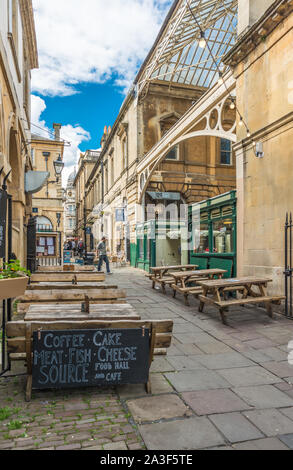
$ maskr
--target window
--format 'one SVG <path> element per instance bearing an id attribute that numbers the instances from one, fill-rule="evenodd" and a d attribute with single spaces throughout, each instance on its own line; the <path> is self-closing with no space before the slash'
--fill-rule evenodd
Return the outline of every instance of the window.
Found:
<path id="1" fill-rule="evenodd" d="M 37 238 L 37 245 L 36 249 L 38 258 L 39 257 L 50 256 L 55 256 L 56 252 L 56 238 L 54 237 L 42 237 L 44 236 Z"/>
<path id="2" fill-rule="evenodd" d="M 105 166 L 105 195 L 108 191 L 108 162 Z"/>
<path id="3" fill-rule="evenodd" d="M 114 184 L 114 157 L 112 157 L 111 160 L 111 186 L 115 185 Z"/>
<path id="4" fill-rule="evenodd" d="M 232 163 L 232 156 L 231 143 L 229 140 L 225 139 L 221 139 L 220 148 L 220 164 L 225 165 L 231 165 Z"/>
<path id="5" fill-rule="evenodd" d="M 31 155 L 32 165 L 35 166 L 35 150 L 33 147 L 31 150 Z"/>
<path id="6" fill-rule="evenodd" d="M 208 223 L 202 223 L 201 221 L 200 228 L 200 232 L 199 230 L 195 230 L 194 237 L 194 253 L 205 253 L 209 252 L 209 227 Z"/>
<path id="7" fill-rule="evenodd" d="M 138 258 L 140 259 L 144 259 L 144 240 L 145 239 L 141 238 L 139 239 L 138 240 Z"/>
<path id="8" fill-rule="evenodd" d="M 48 232 L 53 231 L 53 227 L 51 221 L 47 218 L 43 216 L 37 218 L 37 231 L 40 232 Z"/>
<path id="9" fill-rule="evenodd" d="M 38 208 L 32 208 L 32 212 L 34 213 L 38 213 Z"/>
<path id="10" fill-rule="evenodd" d="M 122 141 L 122 147 L 123 165 L 123 169 L 126 169 L 128 164 L 128 141 L 127 136 L 125 136 Z"/>
<path id="11" fill-rule="evenodd" d="M 167 160 L 179 160 L 179 147 L 178 145 L 176 146 L 167 154 L 166 159 Z"/>
<path id="12" fill-rule="evenodd" d="M 233 227 L 232 219 L 223 219 L 225 220 L 214 222 L 213 225 L 213 251 L 216 253 L 232 253 L 234 248 L 233 245 L 233 235 L 232 231 Z"/>

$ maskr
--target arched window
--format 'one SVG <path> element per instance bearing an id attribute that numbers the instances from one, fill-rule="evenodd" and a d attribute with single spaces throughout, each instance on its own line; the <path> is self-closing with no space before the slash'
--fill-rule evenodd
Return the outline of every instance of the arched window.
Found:
<path id="1" fill-rule="evenodd" d="M 37 217 L 37 231 L 40 232 L 49 232 L 53 231 L 53 226 L 51 222 L 47 217 L 41 216 L 39 217 Z"/>

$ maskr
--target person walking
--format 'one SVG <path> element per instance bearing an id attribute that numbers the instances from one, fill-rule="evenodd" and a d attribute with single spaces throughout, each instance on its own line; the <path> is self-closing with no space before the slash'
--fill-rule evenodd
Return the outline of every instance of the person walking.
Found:
<path id="1" fill-rule="evenodd" d="M 103 262 L 106 262 L 107 274 L 112 274 L 110 271 L 109 259 L 108 258 L 106 248 L 106 241 L 107 241 L 106 237 L 102 237 L 101 241 L 100 242 L 97 247 L 97 256 L 99 257 L 98 272 L 101 272 L 101 270 Z"/>

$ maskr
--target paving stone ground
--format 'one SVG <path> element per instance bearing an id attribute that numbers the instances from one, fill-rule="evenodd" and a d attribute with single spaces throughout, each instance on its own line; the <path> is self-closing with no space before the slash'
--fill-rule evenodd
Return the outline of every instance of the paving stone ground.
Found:
<path id="1" fill-rule="evenodd" d="M 144 319 L 172 319 L 174 323 L 173 340 L 166 356 L 156 356 L 151 368 L 152 395 L 147 395 L 143 385 L 128 385 L 99 390 L 91 389 L 52 391 L 34 391 L 31 403 L 26 403 L 24 399 L 25 380 L 24 367 L 20 364 L 14 364 L 10 376 L 0 379 L 0 450 L 18 449 L 81 450 L 134 450 L 145 449 L 190 450 L 194 449 L 241 450 L 288 450 L 293 448 L 293 366 L 288 365 L 288 342 L 293 339 L 293 322 L 276 314 L 273 320 L 268 317 L 265 310 L 253 307 L 232 309 L 228 316 L 228 326 L 224 326 L 216 309 L 207 306 L 204 313 L 198 313 L 198 300 L 190 298 L 190 308 L 184 305 L 183 299 L 179 294 L 175 300 L 170 289 L 164 294 L 158 289 L 152 289 L 151 284 L 142 271 L 131 268 L 117 268 L 109 281 L 126 290 L 128 301 Z"/>

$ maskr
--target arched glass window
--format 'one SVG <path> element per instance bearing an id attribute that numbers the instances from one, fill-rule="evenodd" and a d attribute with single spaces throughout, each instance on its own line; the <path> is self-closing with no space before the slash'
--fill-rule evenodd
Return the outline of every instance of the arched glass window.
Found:
<path id="1" fill-rule="evenodd" d="M 41 216 L 39 217 L 37 217 L 37 231 L 40 232 L 48 232 L 53 231 L 53 226 L 51 222 L 47 217 Z"/>

